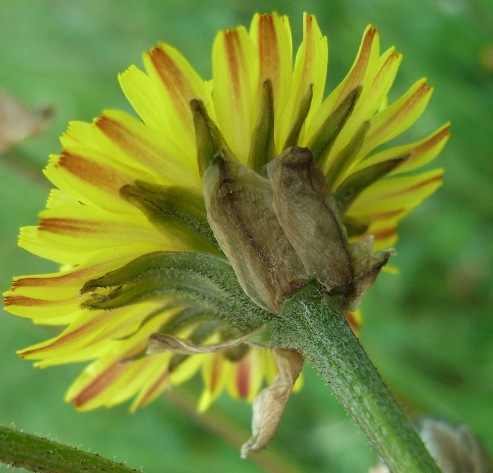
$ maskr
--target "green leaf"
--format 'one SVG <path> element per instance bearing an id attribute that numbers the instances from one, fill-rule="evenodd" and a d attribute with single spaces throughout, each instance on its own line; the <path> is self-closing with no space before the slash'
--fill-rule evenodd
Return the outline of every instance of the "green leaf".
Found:
<path id="1" fill-rule="evenodd" d="M 248 166 L 261 175 L 263 171 L 264 167 L 275 155 L 274 132 L 274 109 L 272 83 L 270 80 L 266 80 L 263 85 L 259 116 L 252 137 L 252 141 L 248 161 Z"/>
<path id="2" fill-rule="evenodd" d="M 228 148 L 222 135 L 216 124 L 211 120 L 203 103 L 199 99 L 195 99 L 190 102 L 192 111 L 196 136 L 197 154 L 197 161 L 200 175 L 202 176 L 212 161 L 218 154 L 223 153 L 233 160 L 233 156 Z"/>
<path id="3" fill-rule="evenodd" d="M 350 92 L 339 105 L 326 119 L 319 129 L 319 131 L 313 138 L 308 146 L 315 160 L 323 167 L 324 160 L 342 129 L 352 113 L 361 91 L 361 87 L 357 87 Z"/>
<path id="4" fill-rule="evenodd" d="M 350 167 L 363 144 L 367 133 L 370 127 L 370 121 L 365 121 L 360 126 L 346 147 L 340 151 L 325 173 L 327 182 L 331 190 L 333 191 L 336 184 L 345 171 Z"/>
<path id="5" fill-rule="evenodd" d="M 70 446 L 65 445 L 40 437 L 0 426 L 0 461 L 14 467 L 21 467 L 34 472 L 57 473 L 136 473 L 140 470 L 129 468 L 95 454 L 84 452 Z"/>
<path id="6" fill-rule="evenodd" d="M 81 294 L 91 293 L 91 297 L 81 305 L 90 309 L 111 309 L 148 300 L 163 299 L 163 307 L 168 307 L 171 300 L 176 305 L 191 309 L 187 314 L 191 321 L 208 314 L 211 318 L 225 320 L 241 332 L 250 331 L 271 318 L 270 314 L 257 306 L 243 292 L 232 268 L 226 260 L 207 253 L 189 252 L 155 252 L 141 256 L 119 269 L 108 273 L 103 277 L 89 281 L 82 287 Z"/>
<path id="7" fill-rule="evenodd" d="M 335 200 L 340 212 L 344 213 L 350 205 L 362 191 L 372 184 L 386 175 L 406 160 L 408 156 L 407 155 L 399 157 L 373 165 L 354 173 L 349 177 L 339 186 L 334 194 Z"/>
<path id="8" fill-rule="evenodd" d="M 303 126 L 310 109 L 313 96 L 313 84 L 311 84 L 302 99 L 300 103 L 300 107 L 297 115 L 293 121 L 294 124 L 282 149 L 282 151 L 292 146 L 296 146 Z"/>
<path id="9" fill-rule="evenodd" d="M 203 196 L 198 190 L 188 187 L 156 185 L 141 181 L 136 181 L 134 185 L 126 185 L 120 189 L 120 194 L 129 202 L 139 208 L 158 229 L 168 234 L 172 232 L 173 236 L 182 241 L 188 242 L 190 246 L 199 250 L 219 253 L 219 248 L 207 220 L 206 211 Z"/>

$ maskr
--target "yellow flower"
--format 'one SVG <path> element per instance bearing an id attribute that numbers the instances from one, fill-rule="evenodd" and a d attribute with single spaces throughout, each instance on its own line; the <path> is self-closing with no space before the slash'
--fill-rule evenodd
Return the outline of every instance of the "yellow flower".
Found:
<path id="1" fill-rule="evenodd" d="M 62 265 L 58 273 L 17 277 L 5 298 L 6 310 L 39 324 L 67 326 L 59 336 L 21 351 L 20 355 L 42 367 L 65 363 L 91 361 L 67 393 L 66 399 L 81 409 L 115 405 L 134 397 L 132 410 L 155 399 L 170 384 L 180 384 L 201 370 L 205 386 L 199 407 L 205 408 L 226 389 L 231 395 L 254 399 L 264 382 L 273 380 L 277 369 L 269 349 L 244 347 L 192 356 L 163 352 L 144 357 L 150 335 L 161 332 L 207 344 L 222 343 L 225 331 L 211 308 L 185 304 L 175 293 L 179 284 L 193 291 L 194 280 L 168 280 L 174 290 L 149 289 L 138 303 L 115 282 L 109 292 L 90 295 L 92 282 L 112 272 L 130 271 L 126 265 L 135 261 L 148 265 L 161 252 L 201 252 L 225 259 L 207 223 L 194 119 L 191 102 L 204 108 L 201 116 L 215 125 L 231 157 L 261 174 L 265 164 L 291 146 L 307 147 L 324 173 L 351 242 L 373 234 L 375 250 L 384 249 L 396 243 L 396 223 L 440 186 L 442 170 L 411 173 L 436 158 L 449 136 L 447 124 L 419 142 L 382 149 L 382 145 L 408 129 L 422 114 L 433 91 L 424 79 L 418 81 L 399 99 L 389 104 L 387 97 L 402 58 L 393 48 L 380 53 L 378 29 L 367 27 L 355 61 L 345 79 L 324 99 L 328 54 L 327 38 L 321 34 L 314 16 L 304 15 L 303 40 L 293 63 L 290 25 L 286 17 L 271 14 L 254 16 L 249 32 L 243 26 L 217 34 L 212 53 L 213 81 L 204 81 L 176 49 L 162 43 L 144 55 L 145 73 L 133 65 L 119 77 L 122 89 L 139 118 L 118 110 L 107 110 L 92 123 L 73 122 L 62 138 L 62 154 L 51 157 L 45 173 L 54 186 L 38 226 L 21 229 L 20 247 Z M 359 322 L 357 313 L 348 315 L 355 328 Z M 119 297 L 120 303 L 104 304 Z"/>

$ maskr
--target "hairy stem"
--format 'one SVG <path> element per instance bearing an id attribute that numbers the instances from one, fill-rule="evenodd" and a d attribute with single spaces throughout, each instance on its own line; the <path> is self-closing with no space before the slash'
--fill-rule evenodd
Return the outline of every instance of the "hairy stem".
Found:
<path id="1" fill-rule="evenodd" d="M 331 386 L 339 400 L 353 417 L 383 460 L 393 473 L 441 473 L 406 417 L 392 396 L 347 323 L 340 299 L 324 296 L 323 291 L 313 283 L 295 293 L 284 305 L 276 337 L 286 345 L 286 340 L 296 349 L 302 352 Z"/>
<path id="2" fill-rule="evenodd" d="M 14 467 L 21 467 L 35 472 L 54 473 L 128 473 L 135 473 L 139 471 L 124 466 L 97 455 L 81 451 L 73 447 L 63 445 L 47 439 L 17 431 L 0 425 L 0 461 Z"/>

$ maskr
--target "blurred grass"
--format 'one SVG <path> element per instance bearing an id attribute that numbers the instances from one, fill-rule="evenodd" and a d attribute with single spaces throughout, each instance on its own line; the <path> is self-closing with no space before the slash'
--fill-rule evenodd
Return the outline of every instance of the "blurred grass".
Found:
<path id="1" fill-rule="evenodd" d="M 437 162 L 447 169 L 443 189 L 402 223 L 396 261 L 402 271 L 398 276 L 383 274 L 364 302 L 365 322 L 360 338 L 388 383 L 411 415 L 431 413 L 469 424 L 493 453 L 493 279 L 490 272 L 493 265 L 493 3 L 488 0 L 408 0 L 256 1 L 110 0 L 43 1 L 3 0 L 0 10 L 0 86 L 31 106 L 53 105 L 57 112 L 55 122 L 45 135 L 28 141 L 0 157 L 0 234 L 1 288 L 8 288 L 12 275 L 45 272 L 54 267 L 15 247 L 19 226 L 37 224 L 37 212 L 43 208 L 49 187 L 40 174 L 49 154 L 59 150 L 58 137 L 71 119 L 90 120 L 106 107 L 129 109 L 115 77 L 131 63 L 140 64 L 140 54 L 161 39 L 178 47 L 205 78 L 210 76 L 210 50 L 216 29 L 249 23 L 253 12 L 276 10 L 290 17 L 297 45 L 301 36 L 301 12 L 315 13 L 330 44 L 329 87 L 340 81 L 353 61 L 364 27 L 370 22 L 380 28 L 383 47 L 394 45 L 405 55 L 396 84 L 397 94 L 425 75 L 437 90 L 423 118 L 407 134 L 408 141 L 418 139 L 448 120 L 453 121 L 453 137 Z M 308 366 L 304 390 L 291 399 L 278 434 L 269 450 L 245 462 L 238 459 L 238 445 L 249 436 L 250 405 L 223 397 L 204 417 L 195 416 L 192 403 L 199 391 L 199 382 L 131 416 L 124 407 L 80 414 L 63 402 L 64 391 L 82 367 L 74 366 L 38 370 L 17 358 L 15 350 L 49 337 L 48 330 L 5 314 L 1 319 L 2 368 L 0 398 L 0 422 L 76 445 L 152 472 L 226 471 L 245 472 L 365 472 L 375 458 L 364 438 Z"/>

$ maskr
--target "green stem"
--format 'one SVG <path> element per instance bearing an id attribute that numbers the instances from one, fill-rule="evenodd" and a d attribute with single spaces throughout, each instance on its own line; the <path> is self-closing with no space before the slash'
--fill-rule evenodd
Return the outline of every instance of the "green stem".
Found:
<path id="1" fill-rule="evenodd" d="M 116 473 L 135 473 L 139 470 L 132 469 L 104 458 L 98 455 L 89 453 L 39 437 L 0 426 L 0 461 L 14 467 L 21 467 L 35 472 L 54 473 L 103 473 L 107 472 Z"/>
<path id="2" fill-rule="evenodd" d="M 286 346 L 286 341 L 294 348 L 304 353 L 323 377 L 331 386 L 340 401 L 357 422 L 377 452 L 393 473 L 441 473 L 406 417 L 392 396 L 347 323 L 340 299 L 336 297 L 324 297 L 322 289 L 314 285 L 308 285 L 285 302 L 281 315 L 281 322 L 276 331 L 280 341 Z"/>

